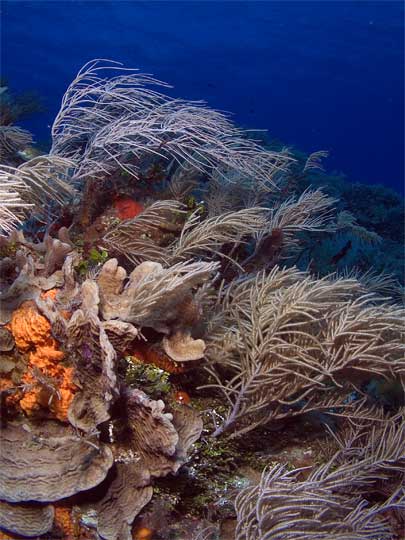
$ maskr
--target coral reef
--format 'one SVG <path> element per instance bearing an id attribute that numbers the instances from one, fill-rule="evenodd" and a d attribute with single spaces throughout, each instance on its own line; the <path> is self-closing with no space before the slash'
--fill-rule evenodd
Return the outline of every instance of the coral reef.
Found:
<path id="1" fill-rule="evenodd" d="M 30 132 L 15 125 L 14 124 L 21 119 L 34 113 L 42 112 L 42 108 L 39 98 L 33 94 L 28 93 L 18 96 L 16 96 L 10 93 L 8 87 L 1 84 L 0 87 L 0 149 L 1 163 L 5 165 L 14 166 L 20 165 L 35 155 L 36 151 L 32 148 L 33 138 Z"/>
<path id="2" fill-rule="evenodd" d="M 6 81 L 2 80 L 0 86 L 0 126 L 8 126 L 17 122 L 33 114 L 43 112 L 43 107 L 39 95 L 34 92 L 26 92 L 16 95 L 7 85 Z"/>
<path id="3" fill-rule="evenodd" d="M 27 537 L 31 537 L 44 534 L 52 528 L 55 513 L 52 505 L 43 506 L 13 505 L 2 501 L 0 504 L 0 521 L 5 529 L 9 532 Z"/>
<path id="4" fill-rule="evenodd" d="M 249 540 L 267 538 L 278 540 L 302 538 L 337 539 L 372 539 L 393 538 L 391 522 L 397 518 L 399 526 L 403 531 L 405 502 L 404 479 L 405 452 L 404 439 L 404 415 L 389 420 L 385 425 L 361 426 L 353 427 L 339 438 L 339 449 L 327 463 L 312 470 L 302 479 L 302 469 L 289 470 L 279 465 L 273 466 L 263 473 L 260 483 L 241 491 L 236 500 L 236 509 L 238 516 L 236 535 L 237 540 Z M 392 510 L 397 514 L 389 520 L 388 516 Z"/>
<path id="5" fill-rule="evenodd" d="M 206 355 L 217 368 L 210 371 L 218 382 L 216 386 L 223 392 L 231 406 L 224 423 L 216 429 L 214 436 L 236 427 L 236 434 L 244 433 L 261 424 L 312 411 L 330 410 L 352 408 L 347 398 L 373 376 L 400 378 L 405 366 L 403 358 L 404 311 L 393 306 L 381 304 L 376 305 L 377 298 L 361 290 L 357 281 L 346 279 L 325 278 L 316 280 L 294 269 L 282 270 L 276 266 L 266 275 L 262 273 L 233 282 L 222 290 L 223 298 L 219 316 L 223 321 L 219 330 L 212 328 Z M 229 382 L 220 381 L 218 369 L 229 372 Z M 231 321 L 237 321 L 237 325 L 231 325 Z"/>
<path id="6" fill-rule="evenodd" d="M 405 282 L 404 237 L 403 227 L 405 207 L 403 198 L 388 187 L 381 185 L 368 185 L 347 181 L 344 175 L 326 173 L 321 162 L 327 157 L 327 153 L 322 153 L 315 166 L 307 167 L 306 163 L 313 163 L 312 156 L 307 157 L 295 150 L 293 154 L 296 159 L 294 166 L 295 171 L 288 181 L 288 192 L 298 194 L 309 187 L 320 187 L 324 192 L 337 199 L 337 234 L 332 237 L 323 234 L 318 237 L 317 242 L 303 240 L 306 246 L 294 263 L 305 269 L 310 263 L 319 275 L 324 275 L 329 272 L 353 270 L 365 273 L 372 269 L 377 274 L 391 275 L 393 279 L 391 286 L 390 295 L 397 291 L 399 297 L 398 284 L 403 287 Z M 350 246 L 340 258 L 335 257 L 350 241 Z"/>
<path id="7" fill-rule="evenodd" d="M 199 103 L 171 99 L 155 89 L 165 84 L 111 62 L 93 61 L 85 65 L 68 88 L 52 128 L 52 152 L 18 163 L 10 163 L 10 153 L 19 152 L 25 135 L 12 126 L 1 132 L 0 142 L 7 149 L 0 167 L 0 305 L 0 521 L 1 537 L 29 537 L 98 540 L 222 540 L 399 538 L 403 501 L 404 309 L 397 303 L 399 290 L 394 278 L 373 272 L 372 265 L 346 264 L 360 246 L 377 249 L 385 232 L 377 220 L 371 230 L 360 209 L 339 199 L 336 190 L 321 187 L 323 151 L 304 159 L 283 148 L 265 148 L 234 126 L 226 116 Z"/>

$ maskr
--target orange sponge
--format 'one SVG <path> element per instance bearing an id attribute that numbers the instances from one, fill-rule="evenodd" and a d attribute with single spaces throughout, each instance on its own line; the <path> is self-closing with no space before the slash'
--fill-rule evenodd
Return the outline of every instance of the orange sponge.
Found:
<path id="1" fill-rule="evenodd" d="M 130 219 L 135 217 L 141 213 L 144 209 L 143 205 L 136 201 L 130 198 L 119 198 L 114 201 L 114 207 L 117 213 L 118 217 L 122 220 Z"/>
<path id="2" fill-rule="evenodd" d="M 55 505 L 55 517 L 54 521 L 55 525 L 63 534 L 63 539 L 72 539 L 76 537 L 76 528 L 74 522 L 72 518 L 72 509 L 65 506 L 59 506 Z"/>
<path id="3" fill-rule="evenodd" d="M 54 417 L 62 421 L 67 421 L 67 411 L 77 389 L 73 381 L 73 368 L 65 367 L 61 362 L 64 357 L 64 353 L 58 349 L 58 344 L 51 334 L 51 325 L 45 317 L 39 313 L 34 303 L 30 301 L 25 303 L 13 313 L 10 329 L 14 337 L 17 348 L 21 351 L 29 354 L 29 370 L 22 376 L 22 383 L 28 386 L 19 404 L 22 410 L 28 415 L 32 415 L 44 408 L 50 410 Z M 55 385 L 55 391 L 51 388 Z"/>

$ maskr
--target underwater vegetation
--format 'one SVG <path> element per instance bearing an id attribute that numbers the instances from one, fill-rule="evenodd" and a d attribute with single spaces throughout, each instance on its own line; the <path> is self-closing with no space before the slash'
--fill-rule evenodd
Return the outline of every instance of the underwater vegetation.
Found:
<path id="1" fill-rule="evenodd" d="M 34 152 L 30 145 L 32 144 L 33 140 L 30 132 L 15 125 L 15 123 L 33 114 L 42 112 L 43 108 L 41 101 L 37 95 L 33 93 L 26 93 L 19 95 L 12 94 L 4 81 L 0 81 L 0 152 L 2 164 L 5 164 L 17 166 L 23 162 L 25 158 Z"/>
<path id="2" fill-rule="evenodd" d="M 341 201 L 327 183 L 321 189 L 323 151 L 302 158 L 285 148 L 274 149 L 249 138 L 224 115 L 200 103 L 167 97 L 163 92 L 166 84 L 115 63 L 95 60 L 85 65 L 68 88 L 52 128 L 51 152 L 12 165 L 9 152 L 1 153 L 0 177 L 0 410 L 0 538 L 142 540 L 325 540 L 400 539 L 405 525 L 404 311 L 398 274 L 391 276 L 347 258 L 355 246 L 377 246 L 386 232 L 378 218 L 369 230 L 368 209 L 353 201 L 355 189 Z M 381 193 L 382 208 L 389 204 Z"/>
<path id="3" fill-rule="evenodd" d="M 307 246 L 296 263 L 301 267 L 310 264 L 321 275 L 335 270 L 346 271 L 350 270 L 364 274 L 370 273 L 370 269 L 375 273 L 383 273 L 391 276 L 391 286 L 395 281 L 401 288 L 405 285 L 404 231 L 405 212 L 404 199 L 394 191 L 382 185 L 370 185 L 348 182 L 342 174 L 327 174 L 322 168 L 318 167 L 305 176 L 298 173 L 293 174 L 296 189 L 301 190 L 310 186 L 319 187 L 327 194 L 338 199 L 336 204 L 337 220 L 340 225 L 338 233 L 332 237 L 321 235 Z M 306 157 L 297 151 L 293 151 L 297 162 L 295 166 L 305 163 Z M 396 290 L 401 296 L 401 289 Z"/>

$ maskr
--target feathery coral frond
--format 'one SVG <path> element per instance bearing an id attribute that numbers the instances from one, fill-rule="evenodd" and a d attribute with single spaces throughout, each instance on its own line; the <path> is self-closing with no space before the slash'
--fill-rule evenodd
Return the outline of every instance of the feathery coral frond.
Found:
<path id="1" fill-rule="evenodd" d="M 206 107 L 201 103 L 171 99 L 148 88 L 149 85 L 164 85 L 149 76 L 136 73 L 132 70 L 127 70 L 112 62 L 95 60 L 85 65 L 69 87 L 62 101 L 61 109 L 55 120 L 52 130 L 53 141 L 52 154 L 69 157 L 81 162 L 73 177 L 77 179 L 108 173 L 120 167 L 136 177 L 140 158 L 145 154 L 159 156 L 190 165 L 200 171 L 215 170 L 219 167 L 239 171 L 248 176 L 258 176 L 263 185 L 272 186 L 274 172 L 283 168 L 292 159 L 288 156 L 265 150 L 254 142 L 244 137 L 244 133 L 233 125 L 223 114 Z M 102 78 L 99 73 L 106 70 L 115 70 L 120 74 L 110 78 Z"/>
<path id="2" fill-rule="evenodd" d="M 210 335 L 206 355 L 212 363 L 230 369 L 233 374 L 223 383 L 212 365 L 208 369 L 217 382 L 213 386 L 222 391 L 231 406 L 223 424 L 215 431 L 214 437 L 229 429 L 236 434 L 247 431 L 271 420 L 312 410 L 344 406 L 345 397 L 357 388 L 351 384 L 373 374 L 390 379 L 403 376 L 405 369 L 403 335 L 404 310 L 390 305 L 373 305 L 371 294 L 359 296 L 361 289 L 357 281 L 327 278 L 315 280 L 296 271 L 275 269 L 267 276 L 261 273 L 254 277 L 231 284 L 224 292 L 220 308 L 227 323 Z M 336 400 L 335 394 L 339 387 L 341 396 Z"/>
<path id="3" fill-rule="evenodd" d="M 287 471 L 284 466 L 276 465 L 264 472 L 259 484 L 243 490 L 236 499 L 237 523 L 236 540 L 305 540 L 309 538 L 320 540 L 333 540 L 392 539 L 392 531 L 384 514 L 390 510 L 404 511 L 405 499 L 403 481 L 403 468 L 405 464 L 404 418 L 391 421 L 386 425 L 376 424 L 370 432 L 364 426 L 356 432 L 341 450 L 326 464 L 314 469 L 305 480 L 300 479 L 301 469 Z M 367 499 L 381 488 L 381 482 L 385 482 L 390 494 L 383 500 L 374 504 Z"/>
<path id="4" fill-rule="evenodd" d="M 23 199 L 21 194 L 28 189 L 21 180 L 15 177 L 10 177 L 5 171 L 0 169 L 0 231 L 4 233 L 8 233 L 16 227 L 21 224 L 24 217 L 24 213 L 31 209 L 33 205 L 27 202 L 27 198 Z"/>
<path id="5" fill-rule="evenodd" d="M 197 187 L 199 182 L 198 173 L 191 165 L 186 163 L 182 166 L 177 168 L 171 179 L 169 188 L 171 194 L 175 199 L 179 201 L 183 201 L 184 199 L 193 189 Z"/>
<path id="6" fill-rule="evenodd" d="M 337 221 L 336 226 L 338 230 L 347 231 L 351 233 L 362 242 L 368 244 L 375 245 L 381 242 L 382 238 L 378 234 L 363 227 L 358 224 L 355 217 L 351 213 L 347 211 L 341 211 L 337 216 Z"/>
<path id="7" fill-rule="evenodd" d="M 178 241 L 173 247 L 172 256 L 172 261 L 185 260 L 194 256 L 200 256 L 205 253 L 211 255 L 215 253 L 220 256 L 222 255 L 219 248 L 225 243 L 241 243 L 244 237 L 260 232 L 266 225 L 267 209 L 261 208 L 250 208 L 227 213 L 214 217 L 203 220 L 201 220 L 197 212 L 193 214 L 185 224 Z"/>
<path id="8" fill-rule="evenodd" d="M 175 233 L 179 234 L 185 217 L 186 211 L 184 205 L 176 201 L 157 201 L 136 217 L 130 220 L 126 220 L 118 224 L 111 227 L 106 232 L 103 238 L 105 245 L 126 257 L 135 264 L 148 260 L 158 262 L 165 264 L 169 260 L 170 254 L 170 250 L 162 244 L 162 237 Z"/>
<path id="9" fill-rule="evenodd" d="M 329 152 L 328 151 L 324 151 L 320 150 L 322 151 L 317 151 L 310 154 L 306 161 L 303 171 L 306 172 L 309 170 L 318 170 L 323 171 L 324 169 L 322 164 L 322 160 L 327 158 L 329 154 Z"/>
<path id="10" fill-rule="evenodd" d="M 331 230 L 331 220 L 333 216 L 333 206 L 337 201 L 325 194 L 320 190 L 311 191 L 307 190 L 302 193 L 298 199 L 292 198 L 288 199 L 277 208 L 271 212 L 270 225 L 270 229 L 276 228 L 281 229 L 286 233 L 298 231 L 322 231 L 326 229 Z"/>
<path id="11" fill-rule="evenodd" d="M 72 161 L 67 159 L 56 156 L 48 156 L 44 155 L 32 159 L 16 168 L 3 165 L 0 166 L 0 172 L 3 178 L 7 178 L 9 183 L 14 183 L 16 186 L 21 198 L 29 205 L 35 205 L 39 212 L 43 212 L 43 206 L 50 203 L 64 204 L 74 194 L 74 187 L 69 183 L 68 172 L 74 165 Z"/>
<path id="12" fill-rule="evenodd" d="M 13 156 L 19 151 L 23 150 L 32 143 L 32 136 L 30 132 L 16 126 L 0 126 L 0 162 L 5 162 L 8 158 Z"/>

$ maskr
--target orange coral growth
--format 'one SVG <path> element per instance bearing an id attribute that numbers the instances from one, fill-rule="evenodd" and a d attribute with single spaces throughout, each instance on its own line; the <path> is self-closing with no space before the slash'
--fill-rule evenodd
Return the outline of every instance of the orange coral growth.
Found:
<path id="1" fill-rule="evenodd" d="M 56 297 L 59 291 L 60 290 L 55 288 L 47 291 L 43 291 L 40 296 L 41 296 L 42 299 L 46 299 L 49 298 L 53 301 L 57 300 L 56 299 Z"/>
<path id="2" fill-rule="evenodd" d="M 58 502 L 53 505 L 55 512 L 53 532 L 55 537 L 65 540 L 91 540 L 94 535 L 89 531 L 80 525 L 80 515 L 76 509 L 67 505 L 70 503 L 64 503 Z"/>
<path id="3" fill-rule="evenodd" d="M 186 392 L 182 391 L 178 391 L 174 393 L 173 397 L 176 403 L 183 405 L 187 405 L 190 404 L 191 400 L 190 396 Z"/>
<path id="4" fill-rule="evenodd" d="M 133 540 L 152 540 L 153 532 L 153 530 L 147 527 L 139 527 L 134 531 L 133 536 Z"/>
<path id="5" fill-rule="evenodd" d="M 0 392 L 5 391 L 10 389 L 14 386 L 12 381 L 10 379 L 6 379 L 3 375 L 0 379 Z"/>
<path id="6" fill-rule="evenodd" d="M 114 201 L 114 207 L 116 211 L 119 218 L 123 220 L 133 218 L 140 214 L 144 209 L 143 205 L 136 201 L 130 198 L 119 198 Z"/>
<path id="7" fill-rule="evenodd" d="M 44 346 L 49 342 L 51 331 L 51 325 L 47 319 L 38 312 L 34 303 L 30 301 L 23 303 L 13 314 L 10 324 L 10 329 L 13 335 L 17 347 L 21 352 L 25 352 L 32 348 L 36 348 Z"/>
<path id="8" fill-rule="evenodd" d="M 52 412 L 54 417 L 62 421 L 67 421 L 67 411 L 77 389 L 73 381 L 73 368 L 68 368 L 62 365 L 61 361 L 64 357 L 64 353 L 58 349 L 58 344 L 51 334 L 51 325 L 47 319 L 39 313 L 33 302 L 26 302 L 13 313 L 10 328 L 15 340 L 18 349 L 23 352 L 29 352 L 29 370 L 22 376 L 22 383 L 29 386 L 19 404 L 22 410 L 28 415 L 34 414 L 43 408 L 47 408 Z"/>
<path id="9" fill-rule="evenodd" d="M 158 349 L 153 345 L 145 343 L 137 343 L 134 349 L 130 353 L 137 360 L 142 363 L 152 364 L 157 367 L 169 373 L 174 374 L 182 373 L 186 371 L 186 369 L 183 364 L 174 361 L 163 351 Z"/>
<path id="10" fill-rule="evenodd" d="M 63 534 L 63 538 L 67 540 L 74 539 L 77 535 L 76 526 L 72 517 L 72 509 L 68 507 L 64 506 L 55 506 L 55 516 L 54 521 L 55 525 Z"/>
<path id="11" fill-rule="evenodd" d="M 6 393 L 5 402 L 6 408 L 10 409 L 14 408 L 18 403 L 21 398 L 21 392 L 17 391 L 14 391 L 15 386 L 12 380 L 8 378 L 3 375 L 0 379 L 0 393 L 9 390 L 13 390 L 13 391 Z"/>

